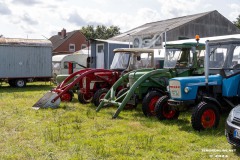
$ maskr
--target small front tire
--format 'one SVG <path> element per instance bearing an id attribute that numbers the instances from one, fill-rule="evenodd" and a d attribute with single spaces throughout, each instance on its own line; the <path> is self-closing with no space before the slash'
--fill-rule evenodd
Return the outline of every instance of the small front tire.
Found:
<path id="1" fill-rule="evenodd" d="M 101 88 L 103 89 L 99 89 L 94 95 L 93 98 L 93 102 L 95 106 L 98 106 L 100 103 L 102 98 L 103 99 L 104 98 L 108 91 L 109 90 L 105 88 Z"/>
<path id="2" fill-rule="evenodd" d="M 92 96 L 91 94 L 87 94 L 79 93 L 78 96 L 78 101 L 83 104 L 86 104 L 91 102 L 93 97 Z"/>
<path id="3" fill-rule="evenodd" d="M 168 96 L 164 96 L 160 98 L 156 104 L 155 108 L 155 112 L 156 116 L 159 120 L 163 120 L 167 119 L 171 120 L 174 119 L 178 119 L 180 112 L 177 110 L 175 110 L 171 109 L 167 102 L 168 102 L 169 97 Z"/>

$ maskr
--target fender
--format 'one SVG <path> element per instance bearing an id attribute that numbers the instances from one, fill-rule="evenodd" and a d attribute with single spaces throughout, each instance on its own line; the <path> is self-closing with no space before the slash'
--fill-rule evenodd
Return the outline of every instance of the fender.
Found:
<path id="1" fill-rule="evenodd" d="M 212 97 L 205 97 L 207 96 L 203 97 L 203 101 L 212 103 L 216 104 L 216 105 L 221 113 L 221 106 L 220 102 L 216 99 Z"/>

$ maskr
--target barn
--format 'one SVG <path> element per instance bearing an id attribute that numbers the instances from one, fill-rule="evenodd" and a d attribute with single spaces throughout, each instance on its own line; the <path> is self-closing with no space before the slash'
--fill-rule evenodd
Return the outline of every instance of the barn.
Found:
<path id="1" fill-rule="evenodd" d="M 167 41 L 172 41 L 181 39 L 194 38 L 197 33 L 202 37 L 207 37 L 227 35 L 236 34 L 240 34 L 240 30 L 230 21 L 218 12 L 217 10 L 191 15 L 184 16 L 171 19 L 163 20 L 155 22 L 147 23 L 112 38 L 109 39 L 111 40 L 127 42 L 129 41 L 133 42 L 133 47 L 138 48 L 145 48 L 143 47 L 152 48 L 162 48 L 165 40 L 165 35 L 167 35 L 166 38 Z"/>

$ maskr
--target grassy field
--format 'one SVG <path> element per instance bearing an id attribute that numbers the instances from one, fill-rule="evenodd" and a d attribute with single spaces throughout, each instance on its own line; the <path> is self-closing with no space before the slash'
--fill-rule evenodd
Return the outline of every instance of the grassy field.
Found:
<path id="1" fill-rule="evenodd" d="M 159 122 L 156 118 L 145 118 L 141 111 L 141 105 L 138 109 L 130 111 L 122 111 L 118 119 L 111 119 L 112 115 L 116 109 L 115 107 L 104 108 L 98 113 L 95 112 L 95 106 L 91 104 L 85 105 L 80 104 L 75 96 L 73 102 L 69 103 L 61 103 L 60 108 L 56 109 L 50 109 L 34 110 L 30 107 L 49 90 L 55 86 L 43 83 L 33 83 L 22 89 L 12 88 L 4 84 L 0 89 L 0 159 L 37 159 L 41 160 L 48 159 L 147 159 L 238 159 L 240 151 L 228 144 L 224 134 L 224 125 L 227 114 L 222 115 L 219 128 L 215 130 L 209 130 L 202 132 L 196 132 L 191 128 L 190 119 L 191 113 L 186 112 L 180 115 L 179 120 Z"/>

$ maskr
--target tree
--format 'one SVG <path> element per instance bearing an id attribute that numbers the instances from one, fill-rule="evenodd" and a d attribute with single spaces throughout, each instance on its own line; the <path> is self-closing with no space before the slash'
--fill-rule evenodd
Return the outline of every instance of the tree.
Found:
<path id="1" fill-rule="evenodd" d="M 237 19 L 237 21 L 233 21 L 234 25 L 236 25 L 240 30 L 240 14 Z"/>
<path id="2" fill-rule="evenodd" d="M 3 35 L 0 35 L 0 38 L 3 38 Z"/>
<path id="3" fill-rule="evenodd" d="M 87 39 L 108 39 L 119 34 L 120 34 L 120 28 L 116 26 L 113 26 L 113 25 L 109 27 L 107 27 L 103 25 L 97 25 L 95 28 L 93 25 L 89 25 L 86 27 L 82 27 L 82 29 L 80 31 L 84 34 Z"/>

